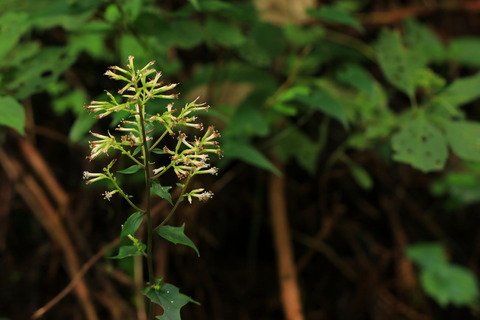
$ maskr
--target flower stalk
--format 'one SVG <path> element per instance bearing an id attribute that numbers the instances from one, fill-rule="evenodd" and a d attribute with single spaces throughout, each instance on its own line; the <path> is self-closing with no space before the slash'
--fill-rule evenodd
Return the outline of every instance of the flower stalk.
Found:
<path id="1" fill-rule="evenodd" d="M 199 111 L 208 111 L 209 106 L 202 103 L 197 103 L 198 98 L 178 110 L 170 102 L 162 113 L 150 114 L 148 108 L 148 102 L 153 99 L 177 99 L 179 94 L 167 93 L 176 87 L 177 83 L 164 85 L 160 80 L 162 74 L 151 68 L 153 61 L 138 70 L 135 69 L 134 58 L 130 56 L 126 68 L 111 66 L 104 74 L 112 79 L 125 83 L 118 93 L 121 99 L 107 91 L 108 101 L 93 101 L 85 108 L 99 119 L 120 111 L 125 111 L 130 115 L 115 128 L 122 135 L 118 139 L 108 131 L 106 135 L 93 132 L 89 132 L 97 139 L 89 142 L 91 152 L 87 158 L 91 161 L 99 157 L 123 154 L 132 162 L 131 166 L 122 170 L 115 169 L 115 158 L 99 173 L 83 172 L 87 184 L 107 179 L 114 188 L 104 191 L 103 196 L 109 202 L 117 193 L 136 211 L 125 222 L 121 235 L 126 236 L 133 242 L 133 246 L 120 247 L 118 258 L 134 255 L 146 256 L 148 275 L 147 286 L 143 292 L 149 300 L 149 319 L 154 320 L 153 303 L 162 304 L 152 292 L 162 290 L 161 279 L 155 277 L 153 263 L 153 238 L 156 233 L 168 240 L 168 236 L 163 236 L 165 232 L 170 232 L 176 228 L 162 229 L 177 210 L 181 202 L 186 198 L 190 204 L 195 199 L 206 201 L 212 197 L 213 193 L 202 188 L 188 191 L 190 181 L 196 174 L 217 174 L 217 168 L 211 166 L 209 154 L 214 153 L 221 157 L 221 150 L 216 140 L 220 135 L 212 126 L 208 127 L 203 136 L 189 140 L 186 134 L 181 129 L 203 131 L 203 124 L 196 122 L 198 118 L 192 114 Z M 143 208 L 136 204 L 132 197 L 126 193 L 115 176 L 119 174 L 133 174 L 143 170 L 144 182 L 144 196 L 146 200 Z M 153 196 L 158 196 L 173 204 L 169 213 L 158 226 L 153 226 L 151 208 Z M 159 180 L 169 170 L 174 172 L 181 182 L 176 185 L 182 186 L 180 195 L 173 203 L 169 191 L 173 186 L 163 186 Z M 143 222 L 145 216 L 147 233 L 146 246 L 134 235 L 140 224 L 130 222 L 133 220 Z M 168 159 L 169 163 L 155 168 L 155 163 L 162 157 Z M 193 300 L 179 293 L 173 300 L 177 298 L 185 303 Z M 175 146 L 170 149 L 167 137 L 176 138 Z M 182 243 L 191 246 L 191 241 Z M 169 310 L 164 308 L 165 314 Z"/>

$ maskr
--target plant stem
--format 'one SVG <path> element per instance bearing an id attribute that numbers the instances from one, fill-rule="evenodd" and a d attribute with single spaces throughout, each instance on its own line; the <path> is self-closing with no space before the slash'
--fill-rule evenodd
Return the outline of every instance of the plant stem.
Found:
<path id="1" fill-rule="evenodd" d="M 153 231 L 156 231 L 161 227 L 166 224 L 173 215 L 176 210 L 177 209 L 179 204 L 181 203 L 183 199 L 182 198 L 185 193 L 185 192 L 192 177 L 192 175 L 189 175 L 186 182 L 184 185 L 179 197 L 178 196 L 177 200 L 167 216 L 166 217 Z"/>
<path id="2" fill-rule="evenodd" d="M 157 140 L 149 149 L 149 151 L 152 151 L 165 136 L 167 134 L 167 130 L 164 131 L 164 132 Z"/>
<path id="3" fill-rule="evenodd" d="M 153 232 L 153 228 L 151 218 L 151 198 L 150 196 L 151 180 L 149 164 L 150 158 L 150 151 L 148 147 L 145 125 L 144 116 L 144 105 L 139 103 L 138 107 L 139 115 L 139 119 L 141 130 L 143 150 L 144 166 L 145 178 L 146 206 L 145 213 L 147 217 L 147 264 L 149 284 L 154 284 L 153 260 L 152 247 Z M 149 305 L 148 320 L 154 320 L 153 306 L 154 307 L 153 303 L 149 299 Z"/>

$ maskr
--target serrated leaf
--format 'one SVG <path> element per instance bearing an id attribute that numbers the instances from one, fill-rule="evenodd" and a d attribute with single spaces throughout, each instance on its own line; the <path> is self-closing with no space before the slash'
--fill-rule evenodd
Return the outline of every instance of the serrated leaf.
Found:
<path id="1" fill-rule="evenodd" d="M 117 255 L 115 256 L 110 257 L 110 259 L 122 259 L 126 257 L 140 255 L 144 254 L 137 248 L 137 246 L 132 245 L 134 246 L 121 246 Z M 146 245 L 142 243 L 142 248 L 143 252 L 146 248 Z"/>
<path id="2" fill-rule="evenodd" d="M 249 144 L 243 142 L 237 141 L 228 141 L 228 143 L 225 143 L 224 152 L 224 156 L 227 157 L 243 160 L 244 161 L 255 166 L 265 169 L 279 175 L 281 174 L 279 170 L 261 153 Z"/>
<path id="3" fill-rule="evenodd" d="M 159 285 L 160 288 L 156 288 L 152 286 L 150 286 L 143 290 L 142 293 L 153 302 L 160 305 L 163 308 L 164 312 L 161 316 L 156 316 L 157 319 L 162 320 L 181 320 L 180 309 L 190 302 L 197 303 L 196 301 L 185 295 L 179 292 L 179 288 L 167 283 Z"/>
<path id="4" fill-rule="evenodd" d="M 172 206 L 173 204 L 173 203 L 171 195 L 168 190 L 172 187 L 166 186 L 162 186 L 156 181 L 155 180 L 152 184 L 150 191 L 150 194 L 154 194 L 158 196 L 163 199 L 167 200 Z"/>
<path id="5" fill-rule="evenodd" d="M 407 163 L 416 168 L 425 172 L 442 170 L 447 159 L 448 153 L 446 140 L 441 131 L 422 116 L 417 116 L 416 118 L 402 125 L 399 131 L 391 138 L 392 147 L 395 152 L 393 156 L 394 160 Z"/>
<path id="6" fill-rule="evenodd" d="M 128 217 L 124 224 L 123 224 L 120 236 L 122 237 L 130 235 L 135 235 L 135 233 L 141 224 L 143 220 L 144 214 L 141 212 L 136 212 L 134 213 Z"/>
<path id="7" fill-rule="evenodd" d="M 139 170 L 143 168 L 139 165 L 133 165 L 125 169 L 117 171 L 118 173 L 127 174 L 133 174 L 139 171 Z"/>
<path id="8" fill-rule="evenodd" d="M 25 127 L 25 114 L 23 106 L 15 99 L 10 96 L 0 97 L 0 125 L 4 125 L 10 127 L 18 132 L 23 135 L 25 134 L 24 125 Z"/>
<path id="9" fill-rule="evenodd" d="M 186 236 L 184 232 L 185 224 L 181 225 L 183 226 L 178 227 L 170 226 L 166 225 L 161 227 L 156 231 L 158 235 L 171 242 L 175 244 L 180 244 L 188 246 L 192 248 L 196 252 L 198 256 L 200 256 L 199 252 L 197 248 L 193 242 Z"/>
<path id="10" fill-rule="evenodd" d="M 377 53 L 379 63 L 383 73 L 389 82 L 397 88 L 402 91 L 410 97 L 413 97 L 415 89 L 415 81 L 416 71 L 418 67 L 407 49 L 404 45 L 398 30 L 391 30 L 383 29 L 375 46 Z"/>
<path id="11" fill-rule="evenodd" d="M 445 127 L 447 140 L 454 153 L 464 160 L 471 161 L 480 161 L 480 123 L 465 121 L 448 121 Z"/>

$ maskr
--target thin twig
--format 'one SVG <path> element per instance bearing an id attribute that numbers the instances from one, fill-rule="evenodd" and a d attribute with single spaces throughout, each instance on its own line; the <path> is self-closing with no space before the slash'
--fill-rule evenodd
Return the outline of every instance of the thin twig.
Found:
<path id="1" fill-rule="evenodd" d="M 15 159 L 11 158 L 0 148 L 0 164 L 4 169 L 11 181 L 15 182 L 15 187 L 17 191 L 53 240 L 61 247 L 65 256 L 67 268 L 69 273 L 72 278 L 78 273 L 79 267 L 79 260 L 75 249 L 67 231 L 60 218 L 59 214 L 52 205 L 41 187 L 32 176 L 24 173 L 25 171 Z M 98 320 L 95 308 L 91 300 L 86 283 L 81 279 L 74 288 L 88 320 Z"/>
<path id="2" fill-rule="evenodd" d="M 45 305 L 37 310 L 32 316 L 32 319 L 37 319 L 43 316 L 47 312 L 68 294 L 70 293 L 77 283 L 95 263 L 107 253 L 111 249 L 116 246 L 121 242 L 119 237 L 109 243 L 100 250 L 85 263 L 78 272 L 71 280 L 69 284 L 59 293 Z"/>

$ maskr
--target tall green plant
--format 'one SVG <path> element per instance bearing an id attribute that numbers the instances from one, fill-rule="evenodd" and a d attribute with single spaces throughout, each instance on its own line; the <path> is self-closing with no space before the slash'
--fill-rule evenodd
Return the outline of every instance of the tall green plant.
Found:
<path id="1" fill-rule="evenodd" d="M 198 250 L 193 242 L 184 234 L 184 225 L 178 227 L 166 225 L 177 210 L 180 203 L 186 198 L 191 204 L 193 197 L 203 201 L 212 197 L 213 193 L 200 188 L 188 190 L 193 176 L 205 174 L 217 174 L 217 168 L 209 166 L 209 154 L 222 155 L 216 139 L 220 135 L 212 126 L 208 127 L 202 137 L 188 140 L 186 133 L 177 130 L 185 126 L 202 131 L 203 127 L 192 114 L 197 111 L 206 111 L 210 106 L 194 101 L 177 110 L 171 102 L 162 114 L 150 114 L 147 104 L 151 99 L 176 99 L 178 94 L 166 94 L 178 84 L 163 85 L 160 79 L 161 73 L 151 68 L 153 61 L 140 69 L 135 69 L 134 59 L 131 55 L 126 69 L 113 65 L 105 74 L 112 79 L 121 81 L 126 83 L 118 92 L 124 100 L 119 102 L 115 96 L 107 91 L 109 101 L 93 101 L 85 108 L 95 114 L 95 118 L 102 118 L 116 112 L 125 112 L 126 117 L 116 129 L 123 134 L 118 139 L 108 131 L 107 135 L 90 132 L 98 140 L 90 141 L 91 153 L 87 158 L 92 160 L 113 150 L 117 150 L 133 162 L 131 166 L 119 171 L 115 165 L 115 158 L 99 173 L 84 172 L 84 177 L 88 184 L 101 180 L 108 180 L 113 188 L 104 192 L 104 197 L 108 200 L 116 194 L 124 198 L 135 212 L 127 219 L 122 228 L 121 236 L 130 238 L 130 245 L 120 247 L 118 254 L 114 258 L 119 259 L 140 254 L 145 257 L 148 271 L 148 283 L 142 292 L 149 300 L 149 319 L 154 319 L 153 303 L 159 304 L 165 312 L 157 319 L 180 319 L 180 309 L 189 302 L 198 303 L 186 295 L 180 293 L 178 288 L 168 283 L 162 283 L 162 278 L 155 277 L 153 269 L 152 246 L 154 233 L 175 244 L 181 244 L 191 247 L 199 255 Z M 134 201 L 124 190 L 116 178 L 117 174 L 129 175 L 143 170 L 146 203 L 143 207 Z M 158 226 L 152 224 L 151 204 L 151 196 L 158 196 L 173 205 L 170 212 Z M 173 170 L 180 181 L 177 185 L 182 191 L 175 201 L 170 193 L 172 186 L 164 186 L 160 181 L 166 172 Z M 146 244 L 136 237 L 136 231 L 145 219 L 147 232 Z M 175 147 L 171 149 L 165 145 L 165 140 L 168 135 L 178 138 Z M 170 159 L 167 164 L 159 165 L 161 157 Z"/>

